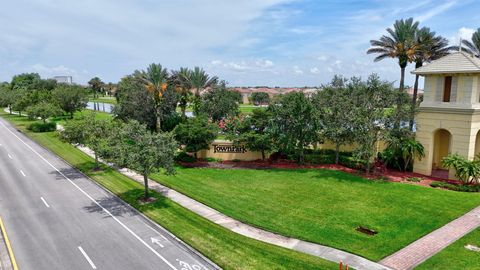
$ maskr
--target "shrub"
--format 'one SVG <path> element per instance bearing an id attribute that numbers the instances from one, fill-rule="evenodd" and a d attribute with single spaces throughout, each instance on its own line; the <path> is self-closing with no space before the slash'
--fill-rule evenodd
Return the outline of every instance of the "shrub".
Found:
<path id="1" fill-rule="evenodd" d="M 35 132 L 46 132 L 55 131 L 56 129 L 56 123 L 54 122 L 45 122 L 47 123 L 39 122 L 36 122 L 29 124 L 27 127 L 28 130 Z"/>
<path id="2" fill-rule="evenodd" d="M 183 151 L 180 151 L 175 157 L 175 161 L 180 162 L 182 162 L 191 163 L 196 161 L 196 158 Z"/>
<path id="3" fill-rule="evenodd" d="M 406 181 L 413 182 L 419 182 L 423 179 L 422 178 L 414 177 L 409 177 L 405 179 Z"/>
<path id="4" fill-rule="evenodd" d="M 350 156 L 340 156 L 340 164 L 341 164 L 349 168 L 361 170 L 366 168 L 367 162 L 364 160 L 360 159 L 356 157 Z"/>
<path id="5" fill-rule="evenodd" d="M 473 186 L 471 185 L 456 185 L 444 182 L 441 182 L 435 181 L 430 184 L 431 187 L 439 188 L 443 188 L 455 191 L 466 192 L 480 192 L 480 186 L 478 185 Z"/>
<path id="6" fill-rule="evenodd" d="M 222 159 L 220 158 L 214 158 L 209 157 L 205 158 L 205 161 L 210 162 L 222 162 Z"/>
<path id="7" fill-rule="evenodd" d="M 447 168 L 455 168 L 455 174 L 463 183 L 468 184 L 479 184 L 480 180 L 480 159 L 478 155 L 471 161 L 457 154 L 451 154 L 442 159 L 442 165 Z"/>

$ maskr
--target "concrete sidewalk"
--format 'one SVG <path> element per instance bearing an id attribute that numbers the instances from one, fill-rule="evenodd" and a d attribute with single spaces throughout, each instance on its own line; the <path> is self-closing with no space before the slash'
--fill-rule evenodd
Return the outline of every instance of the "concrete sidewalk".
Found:
<path id="1" fill-rule="evenodd" d="M 337 263 L 341 261 L 349 266 L 359 270 L 389 270 L 390 268 L 381 264 L 371 261 L 357 255 L 329 247 L 284 236 L 260 229 L 241 222 L 225 215 L 216 210 L 178 192 L 162 185 L 155 181 L 149 179 L 149 187 L 175 202 L 197 214 L 221 226 L 241 235 L 274 245 L 297 251 L 319 257 Z M 117 170 L 122 174 L 142 184 L 143 184 L 143 176 L 129 169 L 124 168 Z M 93 153 L 89 148 L 77 146 L 77 148 L 91 157 L 94 157 Z"/>

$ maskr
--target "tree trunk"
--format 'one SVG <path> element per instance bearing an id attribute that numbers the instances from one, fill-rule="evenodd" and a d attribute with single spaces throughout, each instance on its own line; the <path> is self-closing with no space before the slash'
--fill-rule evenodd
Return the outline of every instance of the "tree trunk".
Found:
<path id="1" fill-rule="evenodd" d="M 182 104 L 181 108 L 181 112 L 182 118 L 186 118 L 186 104 Z"/>
<path id="2" fill-rule="evenodd" d="M 409 123 L 409 127 L 412 132 L 413 130 L 414 121 L 415 115 L 415 111 L 417 102 L 418 86 L 419 76 L 420 75 L 416 74 L 414 86 L 413 93 L 411 108 L 411 118 Z"/>
<path id="3" fill-rule="evenodd" d="M 71 112 L 70 113 L 70 119 L 73 119 L 73 114 L 75 113 Z"/>
<path id="4" fill-rule="evenodd" d="M 143 174 L 144 182 L 144 198 L 146 201 L 149 197 L 148 181 L 148 177 L 147 173 L 145 173 Z"/>
<path id="5" fill-rule="evenodd" d="M 400 119 L 401 103 L 401 99 L 400 94 L 397 99 L 396 117 L 394 125 L 394 129 L 399 129 L 400 127 Z M 404 92 L 404 84 L 405 70 L 405 66 L 401 66 L 401 75 L 399 88 L 399 92 L 402 93 Z"/>
<path id="6" fill-rule="evenodd" d="M 157 132 L 161 132 L 161 108 L 159 105 L 156 109 L 156 130 Z"/>
<path id="7" fill-rule="evenodd" d="M 339 156 L 340 144 L 338 143 L 336 143 L 335 154 L 335 164 L 339 164 Z"/>
<path id="8" fill-rule="evenodd" d="M 9 114 L 12 114 L 12 108 L 13 107 L 9 106 Z"/>
<path id="9" fill-rule="evenodd" d="M 95 160 L 95 169 L 98 169 L 99 167 L 99 163 L 98 156 L 96 152 L 94 152 Z"/>
<path id="10" fill-rule="evenodd" d="M 263 148 L 261 151 L 262 156 L 262 160 L 265 160 L 265 151 Z"/>

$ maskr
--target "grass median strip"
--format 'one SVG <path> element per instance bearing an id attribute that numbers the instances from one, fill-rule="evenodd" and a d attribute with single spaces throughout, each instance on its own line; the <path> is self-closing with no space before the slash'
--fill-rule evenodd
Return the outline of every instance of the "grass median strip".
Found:
<path id="1" fill-rule="evenodd" d="M 93 171 L 94 160 L 74 147 L 59 140 L 54 132 L 40 133 L 33 133 L 26 130 L 26 125 L 32 122 L 25 117 L 21 117 L 1 112 L 0 116 L 14 124 L 20 130 L 38 143 L 55 153 L 100 184 L 164 227 L 209 258 L 220 266 L 225 269 L 338 269 L 336 264 L 308 255 L 267 244 L 238 235 L 223 228 L 197 215 L 155 192 L 151 194 L 158 199 L 154 202 L 146 205 L 140 205 L 137 199 L 143 194 L 143 186 L 139 184 L 110 168 L 104 166 L 101 171 Z"/>

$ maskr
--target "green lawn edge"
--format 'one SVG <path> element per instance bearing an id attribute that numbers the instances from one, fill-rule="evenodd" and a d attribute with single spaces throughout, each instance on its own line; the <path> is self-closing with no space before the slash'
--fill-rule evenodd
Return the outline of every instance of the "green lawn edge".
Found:
<path id="1" fill-rule="evenodd" d="M 295 238 L 328 246 L 359 255 L 373 261 L 378 261 L 403 248 L 414 241 L 441 227 L 476 207 L 480 199 L 476 194 L 461 193 L 399 183 L 381 182 L 373 182 L 354 176 L 350 176 L 358 181 L 368 181 L 368 185 L 397 186 L 402 188 L 397 191 L 408 195 L 410 191 L 417 193 L 417 197 L 440 198 L 446 197 L 453 200 L 433 201 L 445 206 L 445 204 L 464 202 L 462 207 L 452 208 L 440 208 L 442 215 L 435 215 L 428 212 L 439 213 L 437 209 L 419 205 L 415 199 L 408 199 L 413 207 L 423 207 L 421 211 L 419 210 L 416 216 L 427 214 L 426 218 L 410 220 L 399 223 L 387 221 L 397 216 L 406 214 L 403 210 L 408 209 L 410 205 L 399 204 L 396 215 L 389 213 L 391 208 L 387 208 L 385 222 L 390 228 L 393 224 L 399 229 L 386 231 L 382 228 L 372 227 L 384 232 L 384 236 L 388 238 L 380 241 L 370 242 L 377 238 L 362 235 L 354 231 L 354 227 L 349 231 L 331 231 L 339 219 L 333 214 L 329 214 L 330 223 L 324 223 L 329 225 L 326 231 L 328 235 L 314 238 L 308 232 L 309 228 L 296 223 L 301 230 L 294 230 L 292 223 L 285 224 L 290 225 L 288 229 L 272 226 L 273 222 L 264 222 L 273 218 L 263 211 L 258 217 L 254 217 L 249 213 L 259 213 L 259 203 L 244 209 L 238 199 L 251 205 L 258 197 L 249 197 L 248 193 L 252 191 L 251 187 L 242 185 L 232 186 L 230 181 L 226 183 L 233 190 L 242 190 L 243 194 L 235 193 L 225 189 L 224 185 L 216 182 L 211 185 L 205 185 L 205 181 L 215 176 L 203 173 L 196 181 L 188 175 L 182 174 L 182 170 L 198 170 L 198 173 L 210 170 L 216 170 L 223 174 L 223 169 L 199 168 L 178 168 L 178 175 L 170 180 L 159 174 L 152 174 L 150 178 L 166 186 L 184 194 L 213 208 L 233 218 L 256 227 L 286 236 Z M 279 206 L 283 206 L 285 201 L 278 197 L 273 197 L 260 196 L 262 200 L 276 200 Z M 233 182 L 240 179 L 233 174 L 243 170 L 239 169 L 228 172 L 228 177 Z M 352 223 L 362 219 L 367 224 L 371 222 L 371 215 L 364 215 L 355 219 Z M 269 209 L 273 216 L 283 215 L 282 212 L 275 212 L 271 205 Z M 204 190 L 209 190 L 212 194 L 208 196 L 203 195 Z M 345 224 L 350 222 L 347 217 L 341 217 Z M 395 231 L 404 231 L 403 235 L 396 235 Z M 290 171 L 280 169 L 260 171 Z M 261 191 L 265 186 L 257 186 Z M 376 200 L 376 196 L 372 193 L 372 198 Z M 405 232 L 404 227 L 411 228 Z M 354 234 L 356 238 L 348 238 Z M 348 189 L 343 195 L 349 194 Z M 394 193 L 394 190 L 390 190 L 389 194 Z M 345 174 L 336 171 L 332 173 Z M 298 222 L 305 220 L 301 217 Z M 243 175 L 244 179 L 251 179 Z M 236 208 L 230 208 L 233 204 Z M 283 191 L 289 190 L 284 187 Z"/>
<path id="2" fill-rule="evenodd" d="M 171 232 L 224 269 L 338 269 L 338 264 L 309 255 L 268 244 L 245 237 L 232 232 L 197 215 L 156 192 L 152 191 L 152 196 L 157 198 L 156 202 L 146 205 L 140 205 L 137 200 L 143 193 L 142 185 L 106 166 L 102 166 L 103 171 L 92 171 L 94 160 L 71 145 L 60 141 L 55 132 L 35 133 L 26 130 L 26 125 L 32 122 L 25 117 L 10 115 L 2 111 L 0 116 L 11 123 L 19 130 L 44 147 L 59 156 L 98 183 Z"/>
<path id="3" fill-rule="evenodd" d="M 471 270 L 476 269 L 480 269 L 480 252 L 476 252 L 467 249 L 463 246 L 470 244 L 480 247 L 480 228 L 476 229 L 458 240 L 426 261 L 415 268 L 415 270 L 429 270 L 433 269 L 440 270 L 454 270 L 467 269 Z"/>

